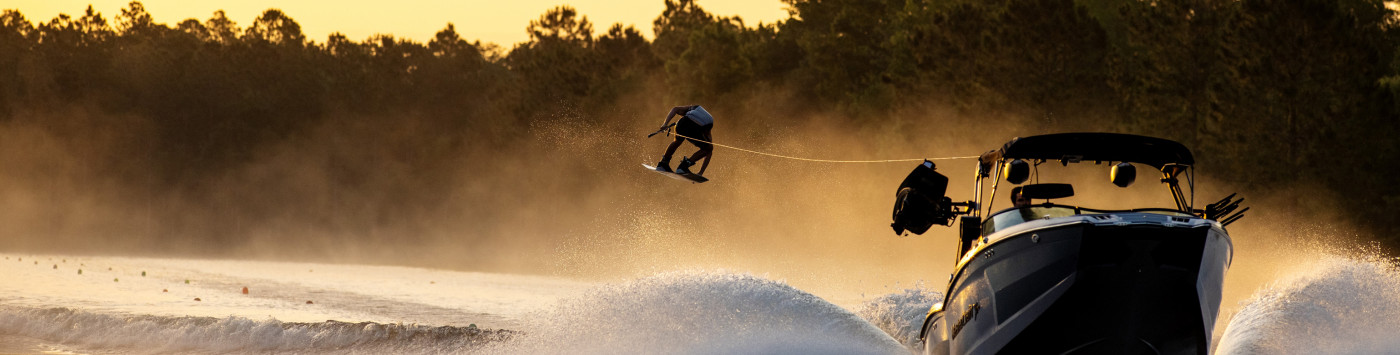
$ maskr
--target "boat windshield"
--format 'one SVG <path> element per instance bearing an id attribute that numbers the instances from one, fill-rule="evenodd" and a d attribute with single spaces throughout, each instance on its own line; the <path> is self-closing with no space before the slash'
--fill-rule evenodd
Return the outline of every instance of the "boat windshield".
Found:
<path id="1" fill-rule="evenodd" d="M 1065 205 L 1044 204 L 1018 208 L 1010 208 L 996 213 L 983 222 L 983 235 L 988 235 L 1015 225 L 1034 220 L 1082 215 L 1131 212 L 1136 213 L 1149 213 L 1185 217 L 1194 217 L 1193 215 L 1176 210 L 1161 208 L 1150 208 L 1127 210 L 1099 210 Z"/>

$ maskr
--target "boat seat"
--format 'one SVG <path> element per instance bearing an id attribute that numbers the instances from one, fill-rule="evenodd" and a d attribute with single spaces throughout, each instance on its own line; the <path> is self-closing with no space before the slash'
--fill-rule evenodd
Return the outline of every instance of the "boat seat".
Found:
<path id="1" fill-rule="evenodd" d="M 1035 184 L 1025 185 L 1020 187 L 1021 194 L 1031 199 L 1050 199 L 1065 198 L 1074 196 L 1074 190 L 1071 184 L 1057 183 L 1044 183 L 1040 184 Z"/>

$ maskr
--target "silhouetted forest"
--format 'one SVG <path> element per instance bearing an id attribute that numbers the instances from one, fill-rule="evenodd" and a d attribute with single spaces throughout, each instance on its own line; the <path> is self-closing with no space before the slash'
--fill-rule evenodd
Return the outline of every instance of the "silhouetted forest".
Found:
<path id="1" fill-rule="evenodd" d="M 536 124 L 567 110 L 597 125 L 634 126 L 625 104 L 642 96 L 661 106 L 694 103 L 722 105 L 759 94 L 783 97 L 773 104 L 792 121 L 813 113 L 863 127 L 941 124 L 908 114 L 910 106 L 935 104 L 961 112 L 1001 112 L 1059 131 L 1115 131 L 1157 136 L 1181 141 L 1196 152 L 1202 173 L 1251 193 L 1301 186 L 1322 186 L 1316 193 L 1340 196 L 1343 204 L 1315 207 L 1304 197 L 1288 208 L 1339 208 L 1384 245 L 1400 248 L 1400 188 L 1395 175 L 1400 158 L 1400 36 L 1396 13 L 1379 0 L 1026 0 L 785 0 L 792 17 L 776 23 L 750 24 L 738 18 L 711 15 L 692 0 L 659 0 L 667 7 L 655 20 L 653 40 L 631 26 L 613 25 L 602 31 L 571 7 L 555 7 L 527 25 L 530 41 L 504 47 L 464 38 L 449 23 L 426 44 L 382 34 L 358 41 L 336 33 L 323 40 L 307 38 L 291 15 L 271 8 L 244 25 L 215 12 L 212 17 L 161 25 L 136 1 L 110 18 L 92 10 L 35 24 L 13 9 L 0 15 L 0 123 L 41 127 L 52 135 L 102 142 L 96 150 L 76 153 L 100 162 L 79 168 L 105 178 L 102 183 L 207 197 L 201 190 L 255 159 L 265 147 L 307 137 L 326 126 L 360 127 L 362 142 L 412 174 L 398 184 L 435 187 L 438 169 L 473 164 L 463 151 L 486 155 L 509 151 Z M 324 167 L 347 189 L 396 194 L 394 210 L 432 209 L 439 197 L 430 190 L 356 180 L 359 156 L 331 154 Z M 238 215 L 289 214 L 265 203 L 242 208 Z M 388 217 L 371 215 L 341 229 L 372 229 Z M 382 136 L 373 133 L 387 126 L 410 128 Z M 642 115 L 657 122 L 664 109 Z"/>

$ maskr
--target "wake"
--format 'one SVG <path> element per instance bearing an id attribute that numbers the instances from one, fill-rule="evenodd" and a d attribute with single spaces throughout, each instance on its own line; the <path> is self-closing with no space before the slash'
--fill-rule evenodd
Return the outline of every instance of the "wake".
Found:
<path id="1" fill-rule="evenodd" d="M 923 323 L 930 309 L 934 304 L 942 301 L 944 296 L 941 292 L 934 291 L 919 283 L 913 288 L 875 298 L 864 303 L 855 312 L 869 322 L 882 330 L 910 349 L 919 350 L 924 346 L 919 338 Z"/>
<path id="2" fill-rule="evenodd" d="M 1400 326 L 1400 270 L 1390 261 L 1373 258 L 1357 258 L 1329 255 L 1311 263 L 1305 272 L 1278 280 L 1254 294 L 1244 307 L 1231 319 L 1216 350 L 1220 354 L 1367 354 L 1394 353 L 1400 348 L 1400 340 L 1395 335 Z"/>
<path id="3" fill-rule="evenodd" d="M 426 353 L 443 352 L 449 349 L 480 348 L 483 344 L 509 339 L 514 333 L 509 331 L 480 329 L 474 326 L 464 327 L 341 322 L 301 323 L 281 322 L 273 319 L 255 320 L 238 317 L 217 318 L 205 317 L 168 317 L 144 315 L 115 315 L 61 308 L 42 309 L 0 308 L 0 334 L 16 334 L 80 347 L 82 351 L 158 353 L 294 352 L 301 353 L 340 352 L 365 353 Z"/>
<path id="4" fill-rule="evenodd" d="M 722 272 L 675 272 L 599 287 L 523 318 L 517 330 L 366 322 L 285 322 L 270 318 L 170 316 L 126 313 L 99 308 L 73 308 L 10 305 L 0 306 L 0 333 L 58 343 L 50 347 L 66 351 L 117 353 L 412 353 L 531 354 L 542 353 L 598 354 L 627 353 L 676 354 L 905 354 L 922 347 L 917 337 L 925 314 L 944 295 L 921 285 L 870 299 L 852 312 L 782 282 L 745 274 Z M 1356 354 L 1391 353 L 1400 348 L 1400 339 L 1392 336 L 1400 326 L 1400 270 L 1392 260 L 1325 255 L 1312 261 L 1301 272 L 1281 278 L 1257 292 L 1231 317 L 1215 349 L 1218 354 Z"/>
<path id="5" fill-rule="evenodd" d="M 284 322 L 272 318 L 171 316 L 130 313 L 112 309 L 0 305 L 0 334 L 15 335 L 44 341 L 47 348 L 63 351 L 119 353 L 446 353 L 509 354 L 567 353 L 584 354 L 646 353 L 657 354 L 908 354 L 907 345 L 917 341 L 918 326 L 929 306 L 942 295 L 919 288 L 872 299 L 854 313 L 787 284 L 750 275 L 722 272 L 675 272 L 595 288 L 581 296 L 557 302 L 552 308 L 525 316 L 519 329 L 497 330 L 468 327 L 364 322 Z M 363 302 L 365 307 L 375 307 L 375 302 Z"/>
<path id="6" fill-rule="evenodd" d="M 580 298 L 564 302 L 557 308 L 538 317 L 521 335 L 506 342 L 487 345 L 491 354 L 531 353 L 611 354 L 615 353 L 696 354 L 907 354 L 908 350 L 885 332 L 853 313 L 810 294 L 780 282 L 743 274 L 715 272 L 678 272 L 658 275 L 622 284 L 601 287 Z"/>

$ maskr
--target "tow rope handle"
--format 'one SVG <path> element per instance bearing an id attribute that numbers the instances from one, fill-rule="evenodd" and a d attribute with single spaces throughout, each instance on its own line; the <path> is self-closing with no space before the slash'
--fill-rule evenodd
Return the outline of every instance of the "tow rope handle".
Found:
<path id="1" fill-rule="evenodd" d="M 666 125 L 662 127 L 658 130 L 657 131 L 647 135 L 647 139 L 655 135 L 663 132 L 666 131 L 677 124 L 678 122 L 677 123 L 673 123 Z"/>

